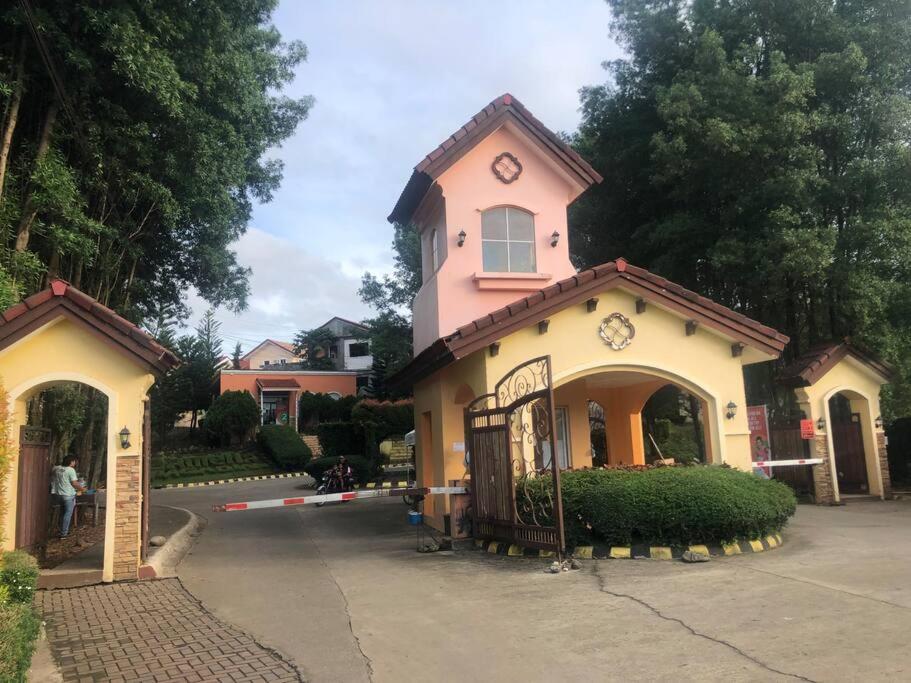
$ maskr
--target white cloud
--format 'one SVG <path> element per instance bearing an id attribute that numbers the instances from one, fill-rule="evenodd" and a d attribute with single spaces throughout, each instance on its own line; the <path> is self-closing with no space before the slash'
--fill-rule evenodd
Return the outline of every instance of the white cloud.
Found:
<path id="1" fill-rule="evenodd" d="M 222 309 L 216 311 L 217 318 L 222 324 L 221 330 L 226 352 L 232 350 L 236 341 L 240 341 L 245 351 L 267 337 L 290 342 L 298 330 L 316 327 L 336 315 L 355 320 L 369 316 L 370 310 L 361 303 L 356 293 L 360 283 L 359 278 L 344 274 L 339 261 L 315 254 L 298 244 L 253 227 L 233 246 L 242 265 L 252 268 L 251 293 L 246 311 L 238 315 Z M 207 304 L 193 292 L 189 302 L 193 311 L 190 323 L 194 327 Z"/>

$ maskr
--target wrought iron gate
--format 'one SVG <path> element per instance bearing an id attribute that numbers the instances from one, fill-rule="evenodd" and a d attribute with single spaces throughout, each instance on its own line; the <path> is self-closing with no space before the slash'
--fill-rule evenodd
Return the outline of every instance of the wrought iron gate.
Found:
<path id="1" fill-rule="evenodd" d="M 565 548 L 559 466 L 555 444 L 555 420 L 550 357 L 544 356 L 521 363 L 498 382 L 493 393 L 482 395 L 465 408 L 465 428 L 471 478 L 472 512 L 475 537 L 512 543 L 562 554 Z"/>

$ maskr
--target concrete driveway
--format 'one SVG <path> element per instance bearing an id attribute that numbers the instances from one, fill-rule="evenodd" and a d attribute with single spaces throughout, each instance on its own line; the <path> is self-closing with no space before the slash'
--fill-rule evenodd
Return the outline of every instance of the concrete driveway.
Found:
<path id="1" fill-rule="evenodd" d="M 853 502 L 842 508 L 801 507 L 780 550 L 689 565 L 677 562 L 617 560 L 586 561 L 582 570 L 554 576 L 543 573 L 546 561 L 494 556 L 472 550 L 426 555 L 415 553 L 415 532 L 406 525 L 406 507 L 397 499 L 231 513 L 211 513 L 211 504 L 297 495 L 299 480 L 274 480 L 196 489 L 155 491 L 154 503 L 188 507 L 210 523 L 178 570 L 185 587 L 216 615 L 290 658 L 310 681 L 398 681 L 415 677 L 443 681 L 549 680 L 578 678 L 604 680 L 898 680 L 911 678 L 906 647 L 911 620 L 908 566 L 911 559 L 911 501 Z"/>

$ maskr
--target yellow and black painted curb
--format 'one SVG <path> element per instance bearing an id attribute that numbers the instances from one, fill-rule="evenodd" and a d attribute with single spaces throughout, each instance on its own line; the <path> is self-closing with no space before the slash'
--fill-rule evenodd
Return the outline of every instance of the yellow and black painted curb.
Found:
<path id="1" fill-rule="evenodd" d="M 608 546 L 602 545 L 578 546 L 569 553 L 572 557 L 583 559 L 650 559 L 665 560 L 680 559 L 686 550 L 705 555 L 720 557 L 762 552 L 782 546 L 783 540 L 780 534 L 771 534 L 763 538 L 726 544 L 696 544 L 685 547 L 653 546 L 636 544 L 629 546 Z M 555 556 L 554 552 L 528 548 L 508 543 L 475 539 L 474 544 L 476 548 L 492 554 L 516 557 L 535 557 L 546 558 Z"/>
<path id="2" fill-rule="evenodd" d="M 293 473 L 284 473 L 234 478 L 201 482 L 184 483 L 160 485 L 153 487 L 157 489 L 190 488 L 210 486 L 230 483 L 254 481 L 311 476 L 304 472 L 297 472 Z M 406 481 L 400 481 L 398 482 L 371 482 L 362 487 L 356 484 L 355 489 L 366 488 L 366 489 L 387 488 L 407 488 L 410 484 Z"/>
<path id="3" fill-rule="evenodd" d="M 292 478 L 306 476 L 310 476 L 305 472 L 296 472 L 294 473 L 284 473 L 234 478 L 201 482 L 182 483 L 161 485 L 152 487 L 158 489 L 187 488 L 200 487 L 239 482 L 255 481 L 275 479 Z"/>

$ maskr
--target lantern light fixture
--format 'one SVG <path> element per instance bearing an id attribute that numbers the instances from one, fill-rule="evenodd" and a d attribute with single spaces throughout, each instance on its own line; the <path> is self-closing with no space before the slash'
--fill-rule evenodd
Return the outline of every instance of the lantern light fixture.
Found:
<path id="1" fill-rule="evenodd" d="M 881 415 L 880 415 L 875 418 L 874 424 L 877 429 L 882 429 L 884 424 L 883 419 Z"/>
<path id="2" fill-rule="evenodd" d="M 552 234 L 550 243 L 552 247 L 556 247 L 559 241 L 560 236 L 559 232 L 555 230 Z"/>
<path id="3" fill-rule="evenodd" d="M 458 234 L 458 238 L 457 245 L 458 247 L 462 247 L 464 244 L 465 240 L 467 236 L 465 231 L 461 230 Z"/>
<path id="4" fill-rule="evenodd" d="M 726 415 L 727 419 L 732 419 L 736 416 L 737 410 L 737 406 L 732 400 L 726 406 Z"/>
<path id="5" fill-rule="evenodd" d="M 816 423 L 816 427 L 818 431 L 825 431 L 826 425 L 825 419 L 823 417 L 819 417 Z"/>
<path id="6" fill-rule="evenodd" d="M 121 448 L 126 449 L 130 447 L 130 439 L 131 433 L 128 428 L 125 426 L 119 433 L 120 442 Z"/>

